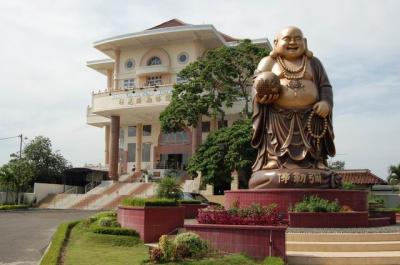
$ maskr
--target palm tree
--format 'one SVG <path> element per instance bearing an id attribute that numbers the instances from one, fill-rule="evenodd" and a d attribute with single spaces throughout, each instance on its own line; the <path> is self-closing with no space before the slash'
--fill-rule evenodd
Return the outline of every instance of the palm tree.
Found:
<path id="1" fill-rule="evenodd" d="M 400 164 L 396 165 L 391 165 L 389 168 L 389 173 L 388 180 L 389 184 L 398 184 L 400 181 Z"/>

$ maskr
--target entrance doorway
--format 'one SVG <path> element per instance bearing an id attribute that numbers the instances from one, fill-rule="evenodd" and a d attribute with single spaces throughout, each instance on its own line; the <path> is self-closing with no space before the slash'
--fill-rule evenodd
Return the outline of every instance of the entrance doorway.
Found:
<path id="1" fill-rule="evenodd" d="M 160 159 L 159 164 L 157 167 L 161 169 L 168 169 L 185 170 L 187 164 L 188 156 L 187 154 L 177 153 L 179 154 L 160 154 Z"/>

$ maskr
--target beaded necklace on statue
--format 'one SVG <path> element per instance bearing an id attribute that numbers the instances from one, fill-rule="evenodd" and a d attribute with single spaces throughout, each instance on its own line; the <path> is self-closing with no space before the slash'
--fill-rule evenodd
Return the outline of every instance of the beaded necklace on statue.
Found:
<path id="1" fill-rule="evenodd" d="M 317 146 L 318 158 L 320 154 L 320 144 L 321 140 L 326 134 L 328 127 L 328 123 L 327 118 L 323 118 L 323 123 L 324 121 L 322 132 L 321 132 L 318 134 L 314 133 L 311 122 L 312 122 L 313 116 L 315 115 L 315 111 L 313 109 L 309 116 L 307 122 L 307 129 L 309 133 L 312 137 L 316 139 L 316 144 Z"/>
<path id="2" fill-rule="evenodd" d="M 289 80 L 289 82 L 286 86 L 294 91 L 294 95 L 297 96 L 298 89 L 299 90 L 305 87 L 304 86 L 301 81 L 302 80 L 306 71 L 307 62 L 307 58 L 306 55 L 303 55 L 302 61 L 300 66 L 296 69 L 293 69 L 286 65 L 286 64 L 283 59 L 279 56 L 277 57 L 277 61 L 283 71 L 283 74 L 285 78 Z"/>

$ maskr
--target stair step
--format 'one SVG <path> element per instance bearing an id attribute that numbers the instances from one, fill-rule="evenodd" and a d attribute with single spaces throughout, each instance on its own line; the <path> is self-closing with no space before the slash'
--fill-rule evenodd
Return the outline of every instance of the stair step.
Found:
<path id="1" fill-rule="evenodd" d="M 400 233 L 293 233 L 286 233 L 286 241 L 307 242 L 366 242 L 389 241 L 400 241 Z"/>
<path id="2" fill-rule="evenodd" d="M 291 265 L 400 265 L 400 251 L 390 251 L 368 252 L 309 252 L 287 251 L 288 264 Z"/>
<path id="3" fill-rule="evenodd" d="M 291 251 L 314 252 L 312 251 L 321 252 L 347 252 L 352 251 L 356 252 L 381 251 L 400 251 L 400 241 L 389 241 L 355 242 L 306 242 L 286 241 L 286 251 Z"/>

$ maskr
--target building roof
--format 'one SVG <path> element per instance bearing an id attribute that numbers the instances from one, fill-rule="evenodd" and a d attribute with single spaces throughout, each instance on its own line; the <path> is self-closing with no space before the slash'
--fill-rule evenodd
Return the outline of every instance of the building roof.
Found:
<path id="1" fill-rule="evenodd" d="M 186 23 L 178 19 L 174 18 L 174 19 L 169 20 L 151 28 L 150 28 L 146 30 L 151 30 L 163 28 L 174 27 L 179 26 L 192 25 L 187 23 Z"/>
<path id="2" fill-rule="evenodd" d="M 387 182 L 374 174 L 368 169 L 352 169 L 350 170 L 336 170 L 336 174 L 337 173 L 342 176 L 342 181 L 345 182 L 349 182 L 355 184 L 370 185 L 383 184 L 387 184 Z"/>

